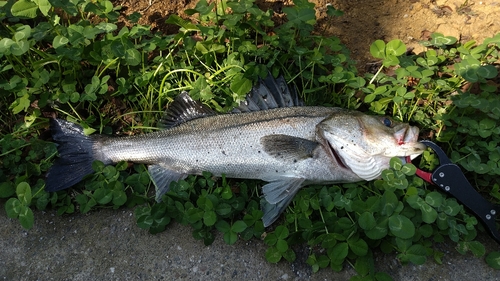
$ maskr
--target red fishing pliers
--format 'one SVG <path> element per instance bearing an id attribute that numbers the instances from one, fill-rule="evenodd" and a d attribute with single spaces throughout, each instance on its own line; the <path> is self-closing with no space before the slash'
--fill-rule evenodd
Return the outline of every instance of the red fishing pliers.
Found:
<path id="1" fill-rule="evenodd" d="M 424 139 L 422 143 L 433 150 L 438 157 L 440 165 L 432 172 L 427 172 L 417 168 L 417 175 L 426 181 L 437 186 L 447 193 L 450 194 L 475 214 L 483 223 L 490 233 L 493 238 L 500 244 L 500 233 L 496 225 L 496 221 L 497 217 L 500 213 L 500 205 L 493 204 L 480 195 L 466 178 L 458 165 L 452 163 L 443 150 L 439 146 L 432 142 Z M 411 162 L 408 156 L 406 162 Z"/>

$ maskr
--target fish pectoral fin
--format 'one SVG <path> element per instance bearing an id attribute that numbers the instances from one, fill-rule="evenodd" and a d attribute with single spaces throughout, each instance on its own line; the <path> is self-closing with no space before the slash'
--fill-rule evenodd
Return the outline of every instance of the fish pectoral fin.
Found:
<path id="1" fill-rule="evenodd" d="M 266 227 L 273 223 L 286 208 L 294 197 L 303 184 L 305 179 L 301 178 L 289 178 L 283 179 L 284 178 L 271 182 L 263 186 L 262 191 L 264 196 L 261 201 L 261 208 L 264 214 L 262 218 L 264 226 Z"/>
<path id="2" fill-rule="evenodd" d="M 314 149 L 318 146 L 317 142 L 297 137 L 287 135 L 279 134 L 273 135 L 267 135 L 261 138 L 260 141 L 266 153 L 278 159 L 287 160 L 291 160 L 295 162 L 309 158 L 313 157 Z"/>
<path id="3" fill-rule="evenodd" d="M 186 178 L 187 174 L 177 172 L 169 169 L 165 167 L 160 164 L 153 165 L 149 165 L 148 168 L 149 173 L 152 179 L 156 189 L 156 193 L 155 200 L 160 203 L 162 196 L 169 190 L 171 182 L 174 182 Z"/>

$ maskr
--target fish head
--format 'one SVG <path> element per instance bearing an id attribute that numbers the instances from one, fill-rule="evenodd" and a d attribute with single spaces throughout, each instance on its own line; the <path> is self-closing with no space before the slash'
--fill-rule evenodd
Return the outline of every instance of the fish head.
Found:
<path id="1" fill-rule="evenodd" d="M 388 117 L 367 115 L 357 111 L 342 111 L 333 114 L 317 125 L 317 136 L 322 144 L 332 157 L 332 160 L 337 162 L 339 166 L 350 170 L 363 179 L 370 180 L 380 177 L 382 170 L 389 168 L 389 162 L 392 157 L 404 157 L 408 156 L 412 159 L 421 154 L 425 149 L 425 145 L 418 141 L 419 129 L 406 123 L 396 121 Z"/>

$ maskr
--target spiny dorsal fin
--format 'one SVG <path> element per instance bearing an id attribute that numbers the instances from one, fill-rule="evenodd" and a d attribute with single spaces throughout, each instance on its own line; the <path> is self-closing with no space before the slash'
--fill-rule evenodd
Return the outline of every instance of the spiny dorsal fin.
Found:
<path id="1" fill-rule="evenodd" d="M 317 142 L 305 139 L 287 135 L 278 134 L 274 135 L 267 135 L 261 138 L 260 141 L 263 146 L 266 153 L 272 156 L 277 159 L 296 162 L 309 158 L 313 156 L 314 149 L 318 146 Z"/>
<path id="2" fill-rule="evenodd" d="M 162 118 L 159 122 L 158 126 L 162 128 L 169 128 L 174 127 L 191 120 L 204 117 L 216 115 L 217 113 L 213 110 L 207 106 L 198 101 L 193 100 L 186 91 L 183 91 L 172 103 L 165 112 Z"/>
<path id="3" fill-rule="evenodd" d="M 265 79 L 259 79 L 257 85 L 253 86 L 251 91 L 247 95 L 245 101 L 242 101 L 237 108 L 233 109 L 232 113 L 238 113 L 256 111 L 271 109 L 276 108 L 299 106 L 303 105 L 302 101 L 299 100 L 298 95 L 294 88 L 289 88 L 282 75 L 275 79 L 270 72 Z"/>
<path id="4" fill-rule="evenodd" d="M 295 87 L 289 87 L 286 82 L 282 75 L 275 79 L 270 72 L 264 80 L 266 86 L 273 94 L 276 100 L 278 101 L 279 107 L 285 107 L 304 106 L 303 102 L 300 100 L 297 92 Z"/>

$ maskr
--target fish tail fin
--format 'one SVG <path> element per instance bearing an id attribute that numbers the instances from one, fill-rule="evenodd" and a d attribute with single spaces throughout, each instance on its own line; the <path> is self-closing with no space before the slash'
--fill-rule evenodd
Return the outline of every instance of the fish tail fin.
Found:
<path id="1" fill-rule="evenodd" d="M 58 145 L 59 156 L 47 174 L 45 190 L 49 192 L 57 191 L 68 188 L 81 181 L 87 175 L 93 173 L 92 164 L 95 159 L 93 151 L 93 147 L 95 140 L 85 135 L 81 126 L 61 119 L 50 119 L 50 128 L 53 139 Z"/>

